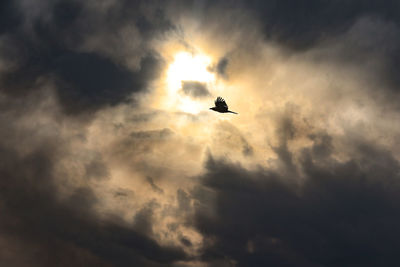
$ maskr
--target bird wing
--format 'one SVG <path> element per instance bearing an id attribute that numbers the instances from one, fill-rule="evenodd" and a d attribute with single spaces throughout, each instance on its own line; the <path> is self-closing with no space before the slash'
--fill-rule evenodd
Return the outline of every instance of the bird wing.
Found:
<path id="1" fill-rule="evenodd" d="M 220 108 L 228 110 L 228 106 L 225 101 L 222 97 L 217 97 L 217 99 L 215 101 L 215 106 L 218 108 Z"/>

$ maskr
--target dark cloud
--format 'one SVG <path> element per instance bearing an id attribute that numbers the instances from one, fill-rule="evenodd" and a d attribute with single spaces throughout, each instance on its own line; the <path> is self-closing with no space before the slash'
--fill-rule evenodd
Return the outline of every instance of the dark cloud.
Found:
<path id="1" fill-rule="evenodd" d="M 116 10 L 125 9 L 124 2 L 110 8 L 108 17 L 101 16 L 88 6 L 76 1 L 58 1 L 53 4 L 45 3 L 50 6 L 50 14 L 31 18 L 32 28 L 28 34 L 22 25 L 6 35 L 8 41 L 3 46 L 13 54 L 18 55 L 14 60 L 17 66 L 0 74 L 1 89 L 9 95 L 19 96 L 41 87 L 45 78 L 54 81 L 59 100 L 64 110 L 69 114 L 79 114 L 86 111 L 95 111 L 107 105 L 114 105 L 121 102 L 128 101 L 131 94 L 146 90 L 148 82 L 156 78 L 162 65 L 162 60 L 153 52 L 145 49 L 138 53 L 139 60 L 137 69 L 129 68 L 102 51 L 92 51 L 86 52 L 80 51 L 83 44 L 94 35 L 102 36 L 107 33 L 108 29 L 104 28 L 102 34 L 100 28 L 106 21 L 108 26 L 114 24 L 113 32 L 117 32 L 132 20 L 148 21 L 147 27 L 141 26 L 139 38 L 145 42 L 150 41 L 152 37 L 172 27 L 167 21 L 154 20 L 154 25 L 146 16 L 139 13 L 115 15 Z M 21 13 L 20 18 L 24 20 L 23 11 L 16 8 L 11 9 Z M 158 17 L 163 12 L 159 10 Z"/>
<path id="2" fill-rule="evenodd" d="M 224 57 L 219 60 L 217 64 L 216 69 L 219 75 L 224 76 L 222 77 L 227 77 L 227 75 L 226 71 L 229 61 L 226 57 Z"/>
<path id="3" fill-rule="evenodd" d="M 188 247 L 192 246 L 192 243 L 187 238 L 183 237 L 181 239 L 181 243 L 186 246 Z"/>
<path id="4" fill-rule="evenodd" d="M 146 82 L 153 79 L 159 68 L 157 59 L 151 56 L 142 59 L 139 71 L 135 72 L 130 71 L 123 67 L 117 65 L 109 60 L 93 54 L 77 53 L 73 53 L 65 55 L 56 62 L 55 71 L 58 84 L 57 88 L 59 89 L 60 100 L 67 112 L 71 113 L 75 113 L 94 108 L 100 108 L 106 105 L 114 105 L 128 100 L 130 94 L 146 89 Z"/>
<path id="5" fill-rule="evenodd" d="M 201 82 L 195 81 L 182 81 L 182 92 L 187 95 L 192 97 L 197 98 L 205 97 L 210 95 L 210 93 L 207 88 L 206 84 Z"/>
<path id="6" fill-rule="evenodd" d="M 398 1 L 387 1 L 383 2 L 374 0 L 364 1 L 358 0 L 349 2 L 339 0 L 335 1 L 320 0 L 304 1 L 293 1 L 289 0 L 279 1 L 266 1 L 252 0 L 250 1 L 245 1 L 245 5 L 256 13 L 263 24 L 266 36 L 296 49 L 306 49 L 313 46 L 326 37 L 343 33 L 361 17 L 371 15 L 382 17 L 382 18 L 399 22 L 398 17 L 399 4 Z"/>
<path id="7" fill-rule="evenodd" d="M 134 217 L 134 221 L 133 228 L 137 230 L 139 232 L 145 234 L 149 236 L 154 233 L 153 232 L 152 227 L 153 218 L 152 220 L 153 215 L 153 211 L 157 204 L 153 202 L 147 204 L 142 208 L 138 211 Z"/>
<path id="8" fill-rule="evenodd" d="M 11 32 L 22 23 L 23 19 L 17 7 L 17 5 L 15 1 L 9 0 L 5 0 L 0 2 L 0 34 L 5 34 L 3 33 Z"/>
<path id="9" fill-rule="evenodd" d="M 220 76 L 224 78 L 228 78 L 226 70 L 229 62 L 229 59 L 226 57 L 222 57 L 217 63 L 217 64 L 212 66 L 208 68 L 210 72 L 215 72 Z"/>
<path id="10" fill-rule="evenodd" d="M 194 193 L 197 204 L 195 225 L 205 236 L 216 240 L 204 250 L 203 258 L 210 261 L 217 259 L 230 259 L 240 266 L 373 266 L 383 265 L 394 266 L 398 264 L 395 248 L 399 245 L 400 232 L 396 226 L 400 221 L 398 201 L 400 190 L 398 179 L 399 164 L 389 151 L 381 150 L 367 144 L 360 144 L 358 151 L 360 157 L 343 162 L 335 160 L 329 153 L 331 145 L 328 137 L 322 135 L 313 147 L 303 150 L 299 159 L 304 179 L 298 174 L 290 173 L 291 177 L 285 177 L 278 171 L 265 170 L 249 171 L 236 164 L 210 158 L 206 164 L 207 172 L 202 178 L 203 187 Z M 206 194 L 215 198 L 215 210 L 210 214 L 206 207 L 210 205 L 200 196 Z"/>

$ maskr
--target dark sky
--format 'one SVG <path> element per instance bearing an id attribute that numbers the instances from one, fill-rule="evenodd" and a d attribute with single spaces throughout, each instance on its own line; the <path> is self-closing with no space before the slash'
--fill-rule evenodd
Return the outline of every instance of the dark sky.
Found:
<path id="1" fill-rule="evenodd" d="M 112 0 L 66 1 L 2 0 L 0 7 L 0 266 L 341 266 L 399 266 L 400 229 L 400 124 L 400 1 L 291 0 L 167 1 Z M 217 96 L 225 97 L 230 108 L 240 114 L 218 114 L 209 110 Z"/>

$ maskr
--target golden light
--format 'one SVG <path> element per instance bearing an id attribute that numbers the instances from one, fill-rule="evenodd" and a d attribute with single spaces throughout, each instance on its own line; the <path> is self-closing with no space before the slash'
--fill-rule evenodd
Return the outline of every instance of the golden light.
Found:
<path id="1" fill-rule="evenodd" d="M 194 56 L 187 52 L 179 52 L 174 58 L 174 60 L 169 67 L 167 77 L 168 82 L 168 86 L 172 89 L 178 90 L 181 86 L 181 81 L 189 81 L 210 82 L 214 81 L 215 77 L 213 73 L 209 72 L 207 68 L 211 65 L 211 59 L 204 55 L 199 54 Z"/>
<path id="2" fill-rule="evenodd" d="M 182 87 L 182 81 L 195 81 L 205 83 L 208 87 L 212 87 L 215 81 L 215 75 L 208 70 L 212 62 L 211 58 L 202 54 L 191 55 L 193 54 L 186 52 L 180 52 L 174 56 L 173 61 L 168 68 L 166 77 L 168 94 L 168 102 L 169 106 L 175 106 L 181 111 L 191 113 L 197 113 L 204 108 L 199 100 L 196 100 L 179 92 Z"/>

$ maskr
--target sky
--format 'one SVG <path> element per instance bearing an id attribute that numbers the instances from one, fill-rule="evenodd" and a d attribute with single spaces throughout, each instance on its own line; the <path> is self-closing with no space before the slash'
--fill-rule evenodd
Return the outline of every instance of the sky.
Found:
<path id="1" fill-rule="evenodd" d="M 400 245 L 400 90 L 400 2 L 393 0 L 300 0 L 215 0 L 159 1 L 123 0 L 2 0 L 0 7 L 0 266 L 170 266 L 174 267 L 283 266 L 399 266 L 398 249 Z M 218 113 L 210 110 L 218 96 L 224 97 L 231 110 L 240 114 Z"/>

